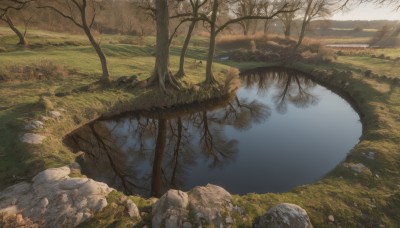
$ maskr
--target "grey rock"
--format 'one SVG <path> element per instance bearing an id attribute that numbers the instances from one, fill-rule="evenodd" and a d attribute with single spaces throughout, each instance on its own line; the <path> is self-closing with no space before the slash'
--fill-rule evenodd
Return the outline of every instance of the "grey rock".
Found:
<path id="1" fill-rule="evenodd" d="M 334 222 L 335 220 L 334 216 L 333 215 L 329 215 L 328 218 L 328 219 L 330 222 Z"/>
<path id="2" fill-rule="evenodd" d="M 126 202 L 126 205 L 128 213 L 131 218 L 136 218 L 140 217 L 139 209 L 138 208 L 134 202 L 132 200 L 128 199 Z"/>
<path id="3" fill-rule="evenodd" d="M 369 152 L 363 152 L 362 154 L 366 157 L 371 160 L 374 160 L 376 156 L 376 153 L 371 151 L 367 151 Z"/>
<path id="4" fill-rule="evenodd" d="M 344 166 L 350 169 L 356 173 L 356 174 L 367 173 L 371 173 L 371 172 L 364 164 L 360 163 L 345 163 Z"/>
<path id="5" fill-rule="evenodd" d="M 63 166 L 65 167 L 46 169 L 48 170 L 43 171 L 38 174 L 32 179 L 34 183 L 34 187 L 36 185 L 39 185 L 48 182 L 52 182 L 60 180 L 66 177 L 70 174 L 70 170 L 68 166 Z"/>
<path id="6" fill-rule="evenodd" d="M 43 128 L 44 124 L 42 121 L 35 120 L 31 121 L 27 122 L 27 123 L 24 128 L 26 129 L 24 130 L 33 130 Z"/>
<path id="7" fill-rule="evenodd" d="M 103 183 L 93 181 L 86 178 L 69 178 L 70 170 L 69 166 L 64 167 L 49 169 L 37 174 L 33 179 L 32 184 L 24 182 L 10 187 L 0 193 L 0 213 L 6 213 L 11 216 L 15 216 L 19 214 L 23 217 L 28 219 L 45 227 L 73 227 L 85 221 L 91 217 L 93 213 L 103 210 L 107 205 L 106 196 L 113 190 Z"/>
<path id="8" fill-rule="evenodd" d="M 230 212 L 233 210 L 232 199 L 231 195 L 224 189 L 218 186 L 209 184 L 204 187 L 195 187 L 189 194 L 189 201 L 190 207 L 195 216 L 196 222 L 200 224 L 205 224 L 203 223 L 212 224 L 216 226 L 224 226 L 225 221 L 224 216 L 230 216 Z"/>
<path id="9" fill-rule="evenodd" d="M 170 190 L 162 196 L 152 207 L 152 215 L 153 213 L 152 223 L 153 227 L 163 227 L 161 226 L 170 227 L 181 227 L 184 221 L 183 220 L 188 214 L 187 206 L 189 201 L 187 193 L 177 190 Z"/>
<path id="10" fill-rule="evenodd" d="M 192 228 L 193 227 L 191 223 L 189 222 L 184 222 L 183 224 L 183 228 Z"/>
<path id="11" fill-rule="evenodd" d="M 30 133 L 26 133 L 21 137 L 21 141 L 25 143 L 32 144 L 42 144 L 43 140 L 47 137 L 38 134 Z"/>
<path id="12" fill-rule="evenodd" d="M 286 203 L 282 203 L 275 206 L 270 209 L 266 214 L 262 215 L 258 221 L 254 225 L 254 227 L 258 227 L 281 228 L 289 228 L 293 227 L 300 228 L 306 228 L 313 227 L 308 216 L 306 211 L 302 208 L 297 205 L 293 204 Z"/>
<path id="13" fill-rule="evenodd" d="M 68 178 L 70 179 L 66 179 L 60 182 L 59 188 L 65 190 L 69 190 L 76 189 L 80 187 L 84 184 L 90 180 L 86 178 Z"/>
<path id="14" fill-rule="evenodd" d="M 51 111 L 50 110 L 49 115 L 51 118 L 55 118 L 56 119 L 61 117 L 61 113 L 58 111 Z"/>

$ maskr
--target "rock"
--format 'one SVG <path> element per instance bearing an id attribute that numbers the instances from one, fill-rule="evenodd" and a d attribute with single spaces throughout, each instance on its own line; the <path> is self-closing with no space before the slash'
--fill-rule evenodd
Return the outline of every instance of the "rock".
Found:
<path id="1" fill-rule="evenodd" d="M 65 190 L 69 190 L 76 189 L 80 187 L 84 184 L 90 180 L 86 178 L 70 178 L 65 180 L 64 180 L 60 182 L 59 188 Z"/>
<path id="2" fill-rule="evenodd" d="M 188 212 L 187 207 L 189 202 L 187 193 L 177 190 L 170 190 L 162 196 L 152 207 L 152 212 L 153 216 L 152 221 L 152 227 L 181 227 L 183 224 L 183 219 L 188 216 Z"/>
<path id="3" fill-rule="evenodd" d="M 131 200 L 129 200 L 131 199 L 127 200 L 126 205 L 128 213 L 131 218 L 139 218 L 140 216 L 139 210 L 135 203 Z"/>
<path id="4" fill-rule="evenodd" d="M 364 164 L 360 163 L 345 163 L 344 166 L 350 169 L 356 173 L 358 174 L 365 173 L 371 173 L 371 172 Z"/>
<path id="5" fill-rule="evenodd" d="M 328 218 L 328 219 L 330 222 L 334 222 L 335 220 L 334 216 L 333 215 L 329 215 Z"/>
<path id="6" fill-rule="evenodd" d="M 38 174 L 32 179 L 34 183 L 33 182 L 34 187 L 42 184 L 48 182 L 52 182 L 60 180 L 64 178 L 70 174 L 70 170 L 68 166 L 63 166 L 65 167 L 57 168 L 53 168 L 43 171 Z"/>
<path id="7" fill-rule="evenodd" d="M 43 140 L 47 137 L 38 134 L 28 133 L 25 134 L 21 137 L 21 141 L 25 143 L 32 144 L 42 144 Z"/>
<path id="8" fill-rule="evenodd" d="M 46 208 L 49 204 L 49 202 L 47 198 L 43 198 L 40 203 L 40 205 L 42 208 Z"/>
<path id="9" fill-rule="evenodd" d="M 302 228 L 313 227 L 308 216 L 307 212 L 302 208 L 297 205 L 288 203 L 283 203 L 277 205 L 273 207 L 265 214 L 261 216 L 259 220 L 255 222 L 254 227 L 259 227 L 280 228 L 292 228 L 290 227 Z"/>
<path id="10" fill-rule="evenodd" d="M 86 178 L 70 178 L 70 165 L 65 167 L 49 169 L 37 174 L 32 180 L 32 184 L 24 182 L 10 187 L 0 193 L 0 213 L 6 213 L 11 216 L 16 216 L 21 213 L 25 221 L 41 224 L 41 227 L 73 227 L 91 218 L 93 213 L 103 210 L 108 205 L 106 196 L 113 190 L 103 183 L 93 181 Z"/>
<path id="11" fill-rule="evenodd" d="M 205 223 L 209 224 L 213 224 L 218 227 L 219 226 L 224 226 L 225 220 L 223 216 L 230 216 L 230 212 L 233 210 L 232 199 L 231 195 L 224 189 L 218 186 L 209 184 L 205 187 L 195 187 L 189 194 L 189 202 L 191 211 L 195 216 L 196 221 L 200 224 L 204 224 Z"/>
<path id="12" fill-rule="evenodd" d="M 111 190 L 106 184 L 89 179 L 90 180 L 86 182 L 78 189 L 78 193 L 79 195 L 104 194 L 108 194 Z"/>
<path id="13" fill-rule="evenodd" d="M 192 224 L 189 222 L 184 222 L 183 224 L 183 228 L 192 228 Z"/>
<path id="14" fill-rule="evenodd" d="M 26 130 L 33 130 L 41 128 L 43 128 L 44 124 L 42 121 L 34 120 L 35 121 L 31 121 L 27 122 L 27 123 L 24 128 Z"/>
<path id="15" fill-rule="evenodd" d="M 61 113 L 58 111 L 51 111 L 50 110 L 49 115 L 51 118 L 55 118 L 56 119 L 61 117 Z"/>
<path id="16" fill-rule="evenodd" d="M 369 159 L 374 160 L 376 155 L 376 153 L 371 151 L 367 152 L 363 152 L 362 154 L 368 158 Z"/>

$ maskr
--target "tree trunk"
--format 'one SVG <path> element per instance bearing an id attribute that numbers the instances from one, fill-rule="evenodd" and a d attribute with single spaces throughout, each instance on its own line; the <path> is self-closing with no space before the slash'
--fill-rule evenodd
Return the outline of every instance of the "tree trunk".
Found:
<path id="1" fill-rule="evenodd" d="M 166 138 L 167 120 L 165 119 L 160 119 L 158 125 L 158 130 L 156 142 L 155 154 L 153 163 L 151 189 L 151 195 L 157 197 L 161 197 L 163 192 L 162 191 L 163 188 L 162 183 L 162 164 L 164 151 L 166 143 Z"/>
<path id="2" fill-rule="evenodd" d="M 176 75 L 176 77 L 180 77 L 178 78 L 185 76 L 185 71 L 184 67 L 185 63 L 185 58 L 188 47 L 192 36 L 192 33 L 195 27 L 196 23 L 194 20 L 190 25 L 188 31 L 188 32 L 183 45 L 180 56 L 180 61 L 179 70 Z"/>
<path id="3" fill-rule="evenodd" d="M 6 14 L 5 19 L 2 20 L 5 21 L 8 25 L 18 37 L 19 39 L 19 41 L 18 45 L 24 46 L 28 46 L 26 45 L 28 44 L 25 38 L 25 35 L 17 29 L 13 23 L 12 19 L 8 16 Z"/>
<path id="4" fill-rule="evenodd" d="M 212 84 L 216 82 L 212 70 L 213 61 L 215 52 L 216 40 L 216 34 L 217 36 L 216 29 L 216 23 L 218 7 L 218 0 L 214 0 L 213 5 L 213 12 L 211 16 L 211 20 L 210 29 L 210 36 L 209 49 L 206 67 L 206 77 L 205 84 Z"/>
<path id="5" fill-rule="evenodd" d="M 100 60 L 102 68 L 102 76 L 101 81 L 107 84 L 109 84 L 109 74 L 106 57 L 103 52 L 101 48 L 94 38 L 91 32 L 89 27 L 85 26 L 83 27 L 84 31 L 89 40 L 91 44 L 95 50 Z"/>
<path id="6" fill-rule="evenodd" d="M 150 85 L 158 83 L 161 90 L 166 92 L 166 82 L 169 82 L 173 87 L 178 88 L 172 78 L 171 73 L 169 69 L 169 21 L 168 0 L 156 0 L 156 25 L 157 29 L 156 46 L 156 60 L 155 65 L 152 76 L 148 80 L 148 84 Z"/>
<path id="7" fill-rule="evenodd" d="M 291 34 L 291 23 L 290 23 L 286 25 L 285 24 L 285 29 L 284 34 L 286 39 L 289 39 Z"/>
<path id="8" fill-rule="evenodd" d="M 267 20 L 265 20 L 264 25 L 264 34 L 266 35 L 268 33 L 269 25 L 270 22 Z"/>
<path id="9" fill-rule="evenodd" d="M 306 28 L 308 25 L 311 19 L 310 15 L 310 11 L 313 1 L 309 1 L 307 5 L 307 6 L 304 17 L 302 23 L 302 25 L 298 40 L 298 41 L 293 51 L 294 54 L 300 46 L 304 38 Z"/>

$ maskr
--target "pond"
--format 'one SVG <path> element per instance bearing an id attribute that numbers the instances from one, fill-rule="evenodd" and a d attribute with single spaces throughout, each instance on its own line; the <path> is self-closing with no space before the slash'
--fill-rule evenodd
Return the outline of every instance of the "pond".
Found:
<path id="1" fill-rule="evenodd" d="M 362 128 L 358 115 L 344 99 L 298 72 L 279 68 L 268 68 L 248 71 L 241 74 L 242 86 L 233 99 L 221 99 L 168 109 L 145 110 L 128 113 L 107 119 L 100 119 L 78 129 L 67 136 L 63 141 L 75 152 L 84 151 L 78 159 L 84 173 L 89 177 L 107 184 L 128 194 L 138 194 L 144 196 L 159 196 L 171 188 L 187 191 L 193 187 L 210 183 L 218 185 L 235 194 L 278 192 L 285 192 L 297 186 L 313 182 L 324 176 L 344 159 L 347 154 L 358 141 Z"/>

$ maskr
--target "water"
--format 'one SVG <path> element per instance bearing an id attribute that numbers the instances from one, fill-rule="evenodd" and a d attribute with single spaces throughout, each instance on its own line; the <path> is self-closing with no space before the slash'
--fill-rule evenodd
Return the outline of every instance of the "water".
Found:
<path id="1" fill-rule="evenodd" d="M 351 148 L 356 144 L 361 133 L 361 126 L 358 115 L 345 100 L 297 72 L 280 69 L 260 69 L 241 74 L 242 88 L 238 90 L 236 98 L 229 100 L 220 100 L 167 110 L 139 111 L 106 120 L 98 120 L 77 130 L 66 137 L 65 142 L 75 151 L 85 151 L 79 159 L 85 174 L 93 179 L 104 182 L 128 194 L 139 194 L 145 196 L 158 196 L 170 188 L 188 190 L 195 186 L 211 183 L 221 186 L 234 194 L 277 192 L 288 191 L 294 187 L 316 181 L 331 170 L 344 159 Z"/>

